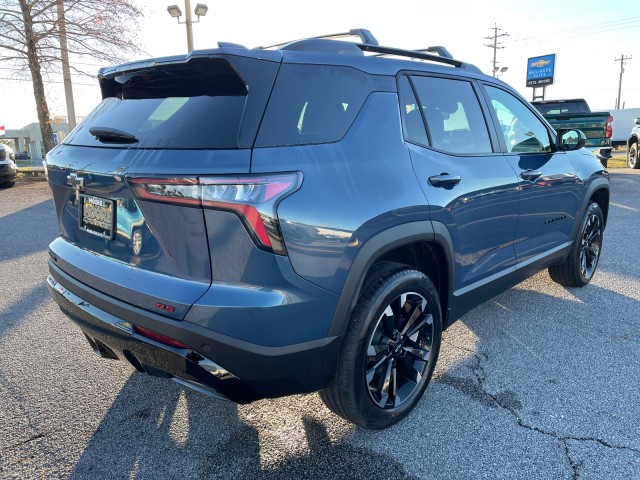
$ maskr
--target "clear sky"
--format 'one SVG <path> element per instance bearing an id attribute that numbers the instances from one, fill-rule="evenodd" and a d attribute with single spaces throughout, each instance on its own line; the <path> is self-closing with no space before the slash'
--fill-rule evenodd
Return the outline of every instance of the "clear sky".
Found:
<path id="1" fill-rule="evenodd" d="M 525 87 L 527 58 L 553 53 L 557 54 L 555 85 L 547 87 L 546 99 L 585 98 L 593 109 L 613 109 L 617 98 L 620 63 L 613 60 L 623 55 L 633 57 L 626 65 L 623 79 L 622 100 L 627 108 L 640 107 L 640 42 L 636 33 L 640 28 L 640 14 L 631 0 L 538 0 L 531 2 L 512 0 L 477 1 L 465 0 L 408 0 L 396 2 L 332 0 L 318 2 L 283 0 L 256 0 L 217 2 L 213 0 L 199 0 L 209 5 L 209 12 L 193 27 L 195 49 L 215 47 L 220 40 L 244 44 L 249 47 L 357 28 L 369 28 L 382 45 L 406 48 L 422 48 L 433 45 L 443 45 L 457 58 L 475 64 L 485 72 L 491 73 L 493 50 L 483 45 L 493 41 L 483 38 L 493 34 L 494 22 L 507 35 L 499 39 L 505 48 L 498 51 L 499 67 L 509 67 L 501 78 L 531 101 L 532 89 Z M 186 30 L 167 14 L 166 6 L 177 3 L 184 12 L 184 0 L 135 0 L 144 5 L 147 15 L 140 23 L 140 42 L 150 57 L 186 53 Z M 19 128 L 37 120 L 31 82 L 11 80 L 12 71 L 0 63 L 0 124 L 9 128 Z M 100 100 L 97 82 L 90 77 L 74 77 L 74 93 L 77 115 L 87 115 Z M 52 78 L 46 83 L 50 109 L 54 115 L 67 115 L 61 78 Z M 98 71 L 99 61 L 91 61 L 91 65 L 82 65 L 90 72 Z M 198 1 L 192 0 L 192 9 Z"/>

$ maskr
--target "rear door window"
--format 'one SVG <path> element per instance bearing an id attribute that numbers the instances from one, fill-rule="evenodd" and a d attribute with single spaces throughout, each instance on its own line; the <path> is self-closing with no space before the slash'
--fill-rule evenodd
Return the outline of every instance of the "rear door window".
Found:
<path id="1" fill-rule="evenodd" d="M 424 123 L 416 97 L 406 75 L 402 75 L 399 79 L 399 94 L 401 114 L 403 118 L 403 133 L 407 141 L 421 145 L 428 145 L 428 140 Z"/>
<path id="2" fill-rule="evenodd" d="M 113 128 L 134 136 L 139 142 L 125 144 L 127 148 L 225 149 L 237 148 L 239 131 L 248 91 L 247 86 L 230 65 L 224 59 L 207 59 L 207 60 L 154 68 L 148 70 L 125 74 L 115 78 L 114 89 L 65 142 L 74 145 L 113 147 L 123 148 L 123 144 L 99 142 L 90 132 L 91 127 Z"/>
<path id="3" fill-rule="evenodd" d="M 426 122 L 430 145 L 435 148 L 446 152 L 464 154 L 484 154 L 492 152 L 492 147 L 485 119 L 477 97 L 470 82 L 462 80 L 435 77 L 411 76 L 417 94 L 419 107 L 422 111 Z"/>

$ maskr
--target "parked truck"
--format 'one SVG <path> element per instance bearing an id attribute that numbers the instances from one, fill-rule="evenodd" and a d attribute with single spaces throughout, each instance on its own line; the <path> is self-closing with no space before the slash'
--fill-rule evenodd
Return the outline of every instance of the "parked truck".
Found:
<path id="1" fill-rule="evenodd" d="M 608 112 L 592 112 L 587 103 L 584 99 L 565 99 L 563 100 L 535 101 L 531 104 L 540 112 L 555 130 L 579 129 L 584 133 L 587 139 L 585 147 L 594 152 L 605 167 L 612 153 L 613 116 Z"/>
<path id="2" fill-rule="evenodd" d="M 613 121 L 612 128 L 613 126 L 612 144 L 613 148 L 625 147 L 630 136 L 630 132 L 635 126 L 635 120 L 640 117 L 640 108 L 625 108 L 627 109 L 612 110 L 610 112 L 613 117 Z"/>

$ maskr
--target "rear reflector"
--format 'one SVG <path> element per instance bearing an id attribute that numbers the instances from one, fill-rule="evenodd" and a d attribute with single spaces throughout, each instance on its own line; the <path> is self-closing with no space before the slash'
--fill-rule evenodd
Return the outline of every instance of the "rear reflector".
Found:
<path id="1" fill-rule="evenodd" d="M 191 349 L 187 345 L 172 338 L 147 329 L 136 325 L 134 328 L 135 333 L 155 341 L 169 346 L 174 348 L 185 349 Z"/>
<path id="2" fill-rule="evenodd" d="M 137 178 L 131 177 L 127 179 L 132 190 L 138 199 L 186 206 L 229 211 L 234 213 L 241 219 L 257 246 L 262 249 L 284 255 L 286 251 L 277 219 L 277 204 L 284 198 L 297 190 L 302 182 L 302 174 L 298 172 L 281 174 L 253 176 L 249 175 L 240 177 L 232 176 Z"/>

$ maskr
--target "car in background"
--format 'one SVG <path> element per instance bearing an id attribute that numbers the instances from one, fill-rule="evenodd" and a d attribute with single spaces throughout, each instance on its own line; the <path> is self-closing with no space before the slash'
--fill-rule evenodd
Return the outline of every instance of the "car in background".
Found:
<path id="1" fill-rule="evenodd" d="M 627 167 L 634 169 L 640 169 L 640 162 L 638 162 L 638 143 L 640 136 L 640 118 L 636 118 L 635 123 L 631 131 L 631 133 L 627 141 Z"/>
<path id="2" fill-rule="evenodd" d="M 20 161 L 29 161 L 31 158 L 28 152 L 26 151 L 22 151 L 24 152 L 17 152 L 15 155 L 15 160 Z"/>
<path id="3" fill-rule="evenodd" d="M 15 162 L 15 155 L 13 151 L 9 146 L 0 143 L 0 188 L 9 188 L 14 186 L 17 173 L 17 168 Z"/>

